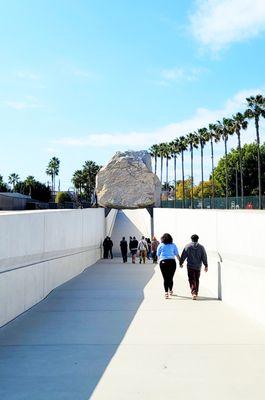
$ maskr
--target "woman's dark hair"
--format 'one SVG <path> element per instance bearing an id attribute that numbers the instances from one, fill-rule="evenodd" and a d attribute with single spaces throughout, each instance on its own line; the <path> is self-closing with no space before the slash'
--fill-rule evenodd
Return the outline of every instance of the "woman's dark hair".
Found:
<path id="1" fill-rule="evenodd" d="M 171 235 L 169 233 L 165 233 L 161 238 L 161 242 L 165 244 L 169 244 L 173 243 L 173 239 Z"/>

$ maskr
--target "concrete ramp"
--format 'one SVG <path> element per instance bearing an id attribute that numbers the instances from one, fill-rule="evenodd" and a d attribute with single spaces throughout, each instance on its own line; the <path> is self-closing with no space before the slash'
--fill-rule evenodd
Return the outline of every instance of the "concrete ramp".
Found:
<path id="1" fill-rule="evenodd" d="M 137 210 L 119 210 L 116 218 L 112 234 L 112 238 L 114 245 L 113 251 L 115 255 L 120 255 L 120 250 L 119 243 L 124 235 L 128 242 L 130 236 L 135 236 L 139 240 L 143 236 L 147 237 L 151 237 L 151 218 L 149 212 L 145 209 L 139 209 Z"/>

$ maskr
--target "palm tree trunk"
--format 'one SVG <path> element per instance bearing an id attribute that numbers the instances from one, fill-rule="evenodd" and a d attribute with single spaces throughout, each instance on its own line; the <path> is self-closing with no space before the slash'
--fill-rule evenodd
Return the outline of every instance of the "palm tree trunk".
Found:
<path id="1" fill-rule="evenodd" d="M 163 157 L 161 157 L 161 164 L 160 179 L 162 185 L 163 175 Z"/>
<path id="2" fill-rule="evenodd" d="M 258 205 L 259 209 L 262 209 L 262 195 L 261 176 L 261 171 L 260 152 L 260 145 L 259 126 L 259 118 L 257 115 L 255 118 L 255 122 L 257 141 L 257 145 L 258 171 Z"/>
<path id="3" fill-rule="evenodd" d="M 176 155 L 174 155 L 174 208 L 176 208 Z"/>
<path id="4" fill-rule="evenodd" d="M 211 154 L 212 170 L 212 208 L 215 208 L 215 188 L 214 171 L 214 159 L 213 144 L 213 140 L 211 136 Z"/>
<path id="5" fill-rule="evenodd" d="M 166 182 L 167 198 L 167 207 L 168 205 L 168 197 L 169 193 L 168 180 L 168 157 L 166 157 Z"/>
<path id="6" fill-rule="evenodd" d="M 240 175 L 240 179 L 241 195 L 241 207 L 243 210 L 244 206 L 244 194 L 243 177 L 242 159 L 242 153 L 241 140 L 240 129 L 237 133 L 238 138 L 238 142 L 239 158 Z"/>
<path id="7" fill-rule="evenodd" d="M 185 189 L 184 172 L 184 151 L 181 151 L 182 167 L 182 191 L 183 189 L 182 196 L 182 208 L 185 208 Z"/>
<path id="8" fill-rule="evenodd" d="M 157 172 L 157 157 L 155 154 L 155 175 Z"/>
<path id="9" fill-rule="evenodd" d="M 192 210 L 194 208 L 193 193 L 193 183 L 194 177 L 193 179 L 194 174 L 193 169 L 193 146 L 190 147 L 191 155 L 191 206 Z"/>
<path id="10" fill-rule="evenodd" d="M 201 179 L 202 177 L 201 182 L 201 208 L 204 208 L 204 178 L 203 161 L 203 145 L 201 145 Z"/>
<path id="11" fill-rule="evenodd" d="M 228 176 L 227 159 L 227 138 L 224 139 L 225 149 L 225 166 L 226 182 L 226 195 L 225 206 L 227 210 L 228 208 Z"/>

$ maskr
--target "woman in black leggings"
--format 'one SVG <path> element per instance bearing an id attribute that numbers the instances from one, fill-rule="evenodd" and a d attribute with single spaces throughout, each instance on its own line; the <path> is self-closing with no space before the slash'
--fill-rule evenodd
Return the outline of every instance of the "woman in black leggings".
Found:
<path id="1" fill-rule="evenodd" d="M 180 261 L 180 259 L 177 247 L 173 242 L 172 236 L 166 232 L 161 238 L 161 242 L 157 249 L 157 254 L 162 275 L 164 280 L 165 298 L 168 299 L 170 294 L 172 297 L 173 293 L 173 279 L 176 269 L 176 256 Z"/>

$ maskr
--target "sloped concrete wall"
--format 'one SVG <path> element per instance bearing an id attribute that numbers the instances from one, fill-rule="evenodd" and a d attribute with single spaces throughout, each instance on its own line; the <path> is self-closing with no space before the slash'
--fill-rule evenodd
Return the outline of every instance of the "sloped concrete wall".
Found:
<path id="1" fill-rule="evenodd" d="M 97 261 L 101 256 L 101 246 L 105 231 L 105 217 L 103 209 L 85 209 L 81 210 L 60 210 L 16 212 L 0 213 L 0 220 L 0 327 L 44 298 L 51 290 L 80 273 L 87 267 Z"/>
<path id="2" fill-rule="evenodd" d="M 147 237 L 151 237 L 151 219 L 150 215 L 146 209 L 140 209 L 138 210 L 119 210 L 116 219 L 112 235 L 112 239 L 114 244 L 113 251 L 114 255 L 120 256 L 120 249 L 119 245 L 123 235 L 129 243 L 129 236 L 135 236 L 139 240 L 143 236 Z"/>
<path id="3" fill-rule="evenodd" d="M 264 238 L 265 212 L 252 210 L 208 210 L 154 209 L 154 231 L 158 238 L 165 232 L 171 233 L 180 250 L 190 241 L 190 237 L 194 232 L 199 235 L 201 244 L 205 245 L 209 258 L 209 273 L 202 275 L 202 284 L 206 286 L 217 296 L 218 288 L 223 300 L 249 316 L 265 324 L 265 299 L 264 295 L 265 285 L 265 253 Z M 219 263 L 221 276 L 218 281 L 218 265 Z"/>

